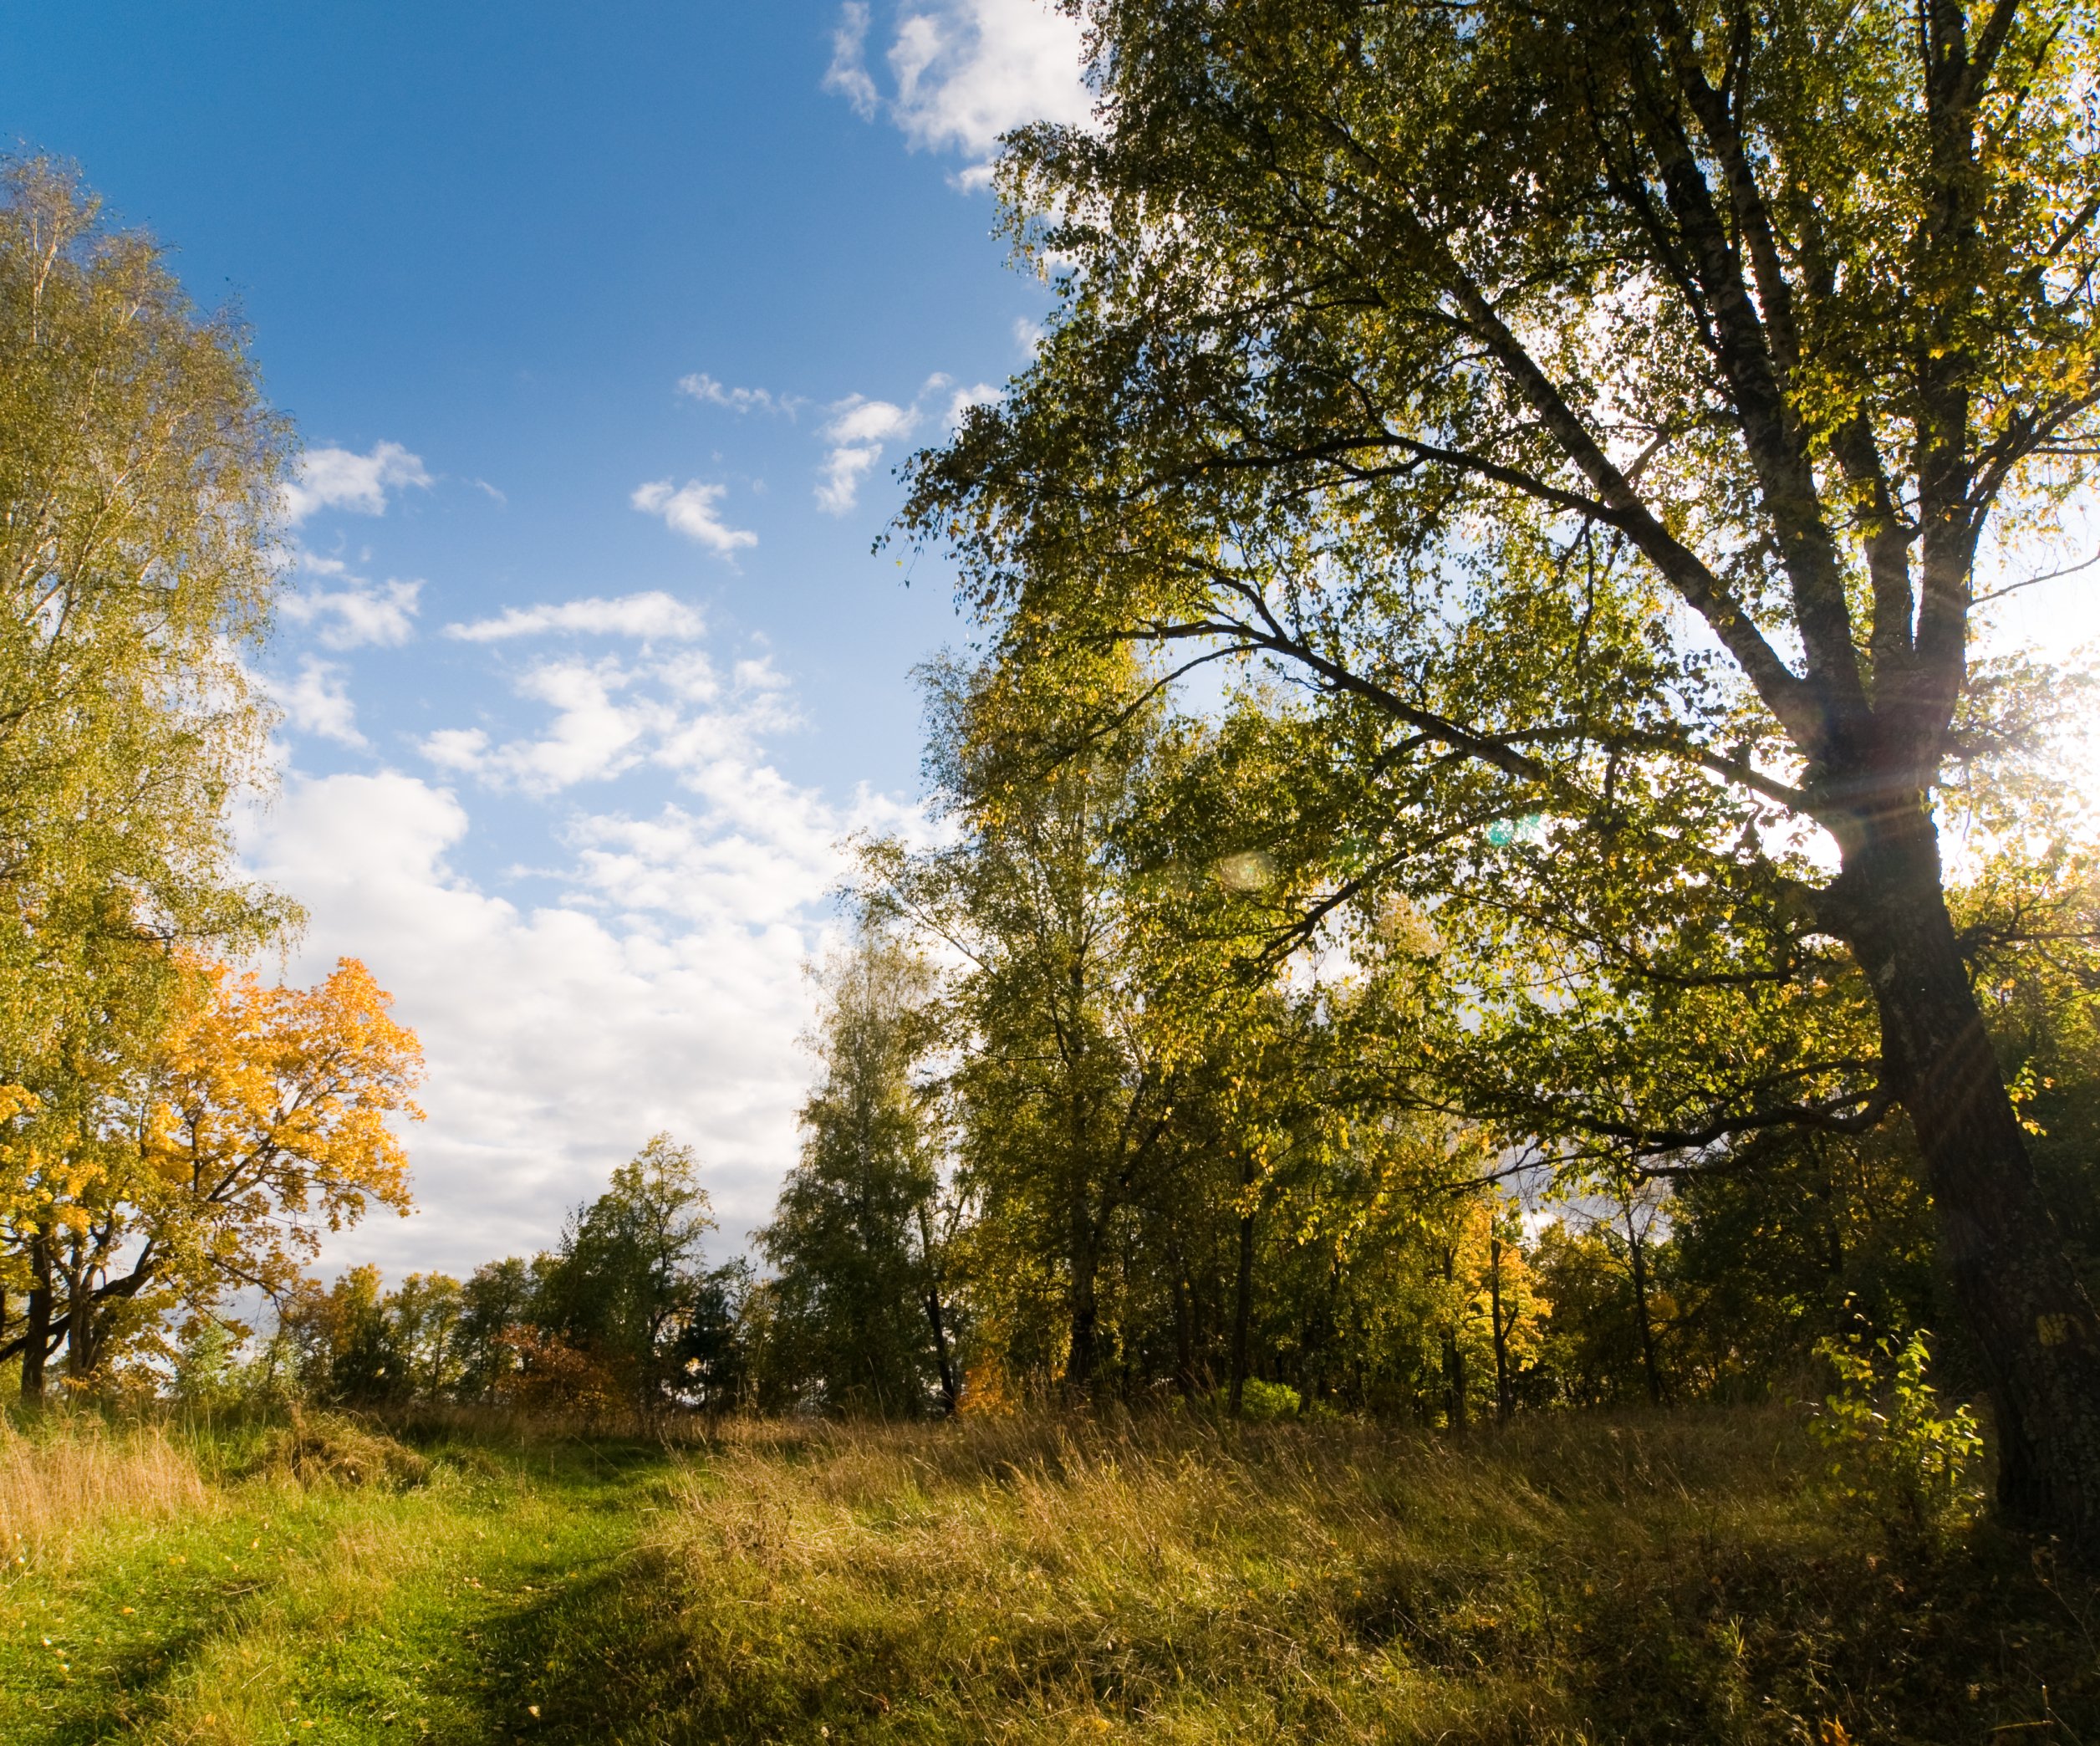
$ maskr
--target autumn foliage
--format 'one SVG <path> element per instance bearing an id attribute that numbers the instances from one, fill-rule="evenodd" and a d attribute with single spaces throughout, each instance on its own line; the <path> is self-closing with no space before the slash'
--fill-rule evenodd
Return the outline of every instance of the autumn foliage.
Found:
<path id="1" fill-rule="evenodd" d="M 319 1234 L 357 1221 L 374 1202 L 405 1213 L 410 1207 L 407 1154 L 389 1120 L 422 1116 L 410 1095 L 422 1076 L 422 1052 L 415 1034 L 390 1016 L 390 998 L 359 961 L 347 958 L 312 989 L 266 985 L 252 972 L 237 976 L 224 966 L 203 967 L 199 998 L 173 1034 L 150 1092 L 150 1110 L 142 1153 L 154 1177 L 173 1188 L 173 1198 L 218 1270 L 274 1291 L 315 1251 Z"/>
<path id="2" fill-rule="evenodd" d="M 211 1317 L 237 1289 L 282 1294 L 317 1252 L 323 1235 L 357 1222 L 375 1203 L 405 1213 L 410 1206 L 407 1156 L 390 1121 L 421 1117 L 410 1095 L 423 1069 L 416 1037 L 390 1015 L 390 998 L 362 964 L 347 959 L 312 988 L 273 985 L 220 963 L 188 962 L 158 1033 L 133 1049 L 106 1052 L 63 1098 L 50 1104 L 17 1091 L 0 1151 L 7 1297 L 0 1305 L 0 1352 L 22 1357 L 24 1393 L 40 1392 L 45 1359 L 63 1345 L 69 1379 L 84 1385 L 133 1359 L 164 1350 L 171 1316 Z"/>

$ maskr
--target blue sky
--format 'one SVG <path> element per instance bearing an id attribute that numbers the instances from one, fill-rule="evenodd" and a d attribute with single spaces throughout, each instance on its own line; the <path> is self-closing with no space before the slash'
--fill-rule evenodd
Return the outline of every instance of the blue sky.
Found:
<path id="1" fill-rule="evenodd" d="M 327 1258 L 453 1269 L 551 1240 L 562 1211 L 660 1126 L 701 1148 L 730 1239 L 763 1216 L 793 1146 L 810 993 L 801 965 L 820 945 L 846 833 L 910 824 L 920 741 L 910 666 L 962 634 L 940 566 L 869 549 L 897 500 L 892 468 L 1024 363 L 1043 288 L 1008 269 L 981 168 L 999 130 L 1035 115 L 1083 116 L 1076 33 L 1037 0 L 538 4 L 82 4 L 0 9 L 0 135 L 75 160 L 119 218 L 161 234 L 198 300 L 242 308 L 273 400 L 295 418 L 311 453 L 293 502 L 298 563 L 278 636 L 259 663 L 284 707 L 282 794 L 249 828 L 250 860 L 309 906 L 310 928 L 289 970 L 310 978 L 341 952 L 367 959 L 426 1042 L 429 1120 L 412 1135 L 424 1211 L 351 1233 Z"/>

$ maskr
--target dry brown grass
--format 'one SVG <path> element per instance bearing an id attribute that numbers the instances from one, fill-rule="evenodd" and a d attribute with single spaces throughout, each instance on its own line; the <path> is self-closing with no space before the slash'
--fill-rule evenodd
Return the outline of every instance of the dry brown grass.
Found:
<path id="1" fill-rule="evenodd" d="M 113 1520 L 208 1513 L 217 1506 L 216 1494 L 201 1472 L 191 1440 L 156 1422 L 114 1424 L 94 1414 L 54 1412 L 25 1429 L 0 1420 L 0 1550 L 8 1559 L 63 1556 L 79 1542 L 106 1529 Z"/>
<path id="2" fill-rule="evenodd" d="M 1277 1427 L 1221 1432 L 1185 1422 L 1107 1427 L 1016 1419 L 920 1427 L 731 1423 L 674 1487 L 675 1506 L 649 1535 L 629 1593 L 650 1597 L 626 1626 L 641 1712 L 626 1718 L 609 1692 L 604 1738 L 823 1741 L 1472 1741 L 1909 1739 L 1955 1737 L 1912 1731 L 1950 1701 L 1995 1723 L 2036 1719 L 2082 1653 L 2068 1620 L 2041 1661 L 2038 1621 L 2058 1603 L 2036 1590 L 2017 1602 L 2021 1666 L 1996 1661 L 2006 1547 L 1897 1553 L 1868 1525 L 1836 1516 L 1811 1484 L 1798 1425 L 1779 1412 L 1545 1420 L 1465 1444 L 1364 1427 Z M 2100 1681 L 2073 1679 L 2088 1705 Z"/>
<path id="3" fill-rule="evenodd" d="M 1581 1706 L 1542 1669 L 1552 1644 L 1529 1568 L 1514 1582 L 1516 1554 L 1579 1534 L 1573 1503 L 1532 1483 L 1532 1458 L 1461 1458 L 1428 1438 L 1368 1429 L 1211 1431 L 1185 1423 L 1113 1427 L 1009 1419 L 928 1428 L 732 1425 L 687 1481 L 655 1549 L 679 1592 L 697 1715 L 764 1717 L 763 1734 L 799 1738 L 813 1697 L 836 1738 L 1071 1739 L 1129 1733 L 1174 1740 L 1574 1738 Z M 1656 1501 L 1693 1488 L 1679 1440 L 1663 1430 L 1538 1463 L 1591 1498 Z M 1663 1530 L 1668 1507 L 1625 1524 L 1634 1541 Z"/>

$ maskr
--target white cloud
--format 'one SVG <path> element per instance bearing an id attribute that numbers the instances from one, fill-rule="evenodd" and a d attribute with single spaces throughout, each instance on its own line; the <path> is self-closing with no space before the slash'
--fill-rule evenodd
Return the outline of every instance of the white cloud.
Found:
<path id="1" fill-rule="evenodd" d="M 886 111 L 915 146 L 959 151 L 976 161 L 956 178 L 962 187 L 981 186 L 990 179 L 987 157 L 1003 133 L 1037 120 L 1084 125 L 1092 117 L 1093 99 L 1083 80 L 1084 42 L 1081 23 L 1046 0 L 934 0 L 904 8 L 886 57 L 895 89 Z M 868 8 L 856 1 L 842 11 L 823 88 L 844 96 L 864 117 L 874 117 L 880 94 L 866 64 Z"/>
<path id="2" fill-rule="evenodd" d="M 465 870 L 477 849 L 470 797 L 404 773 L 289 779 L 278 804 L 247 821 L 248 860 L 258 874 L 304 901 L 311 919 L 290 974 L 311 981 L 341 954 L 360 957 L 396 998 L 396 1016 L 419 1032 L 428 1059 L 427 1123 L 407 1131 L 421 1215 L 406 1223 L 380 1217 L 329 1243 L 324 1262 L 465 1271 L 482 1260 L 550 1244 L 566 1207 L 602 1190 L 608 1172 L 663 1127 L 698 1147 L 728 1247 L 767 1213 L 796 1145 L 795 1116 L 810 1070 L 796 1042 L 811 1016 L 803 964 L 827 929 L 826 896 L 844 869 L 835 845 L 851 830 L 911 827 L 912 813 L 865 793 L 843 808 L 785 780 L 769 762 L 758 734 L 788 714 L 779 677 L 762 661 L 738 662 L 726 677 L 696 648 L 645 666 L 563 662 L 536 671 L 527 699 L 552 712 L 544 732 L 517 745 L 582 744 L 579 720 L 647 704 L 665 717 L 638 742 L 589 755 L 608 768 L 636 753 L 674 763 L 686 795 L 677 804 L 573 812 L 551 830 L 540 896 L 517 901 Z M 454 769 L 510 755 L 482 729 L 452 729 L 443 744 Z"/>
<path id="3" fill-rule="evenodd" d="M 615 661 L 541 663 L 528 670 L 517 682 L 518 694 L 553 706 L 557 715 L 544 736 L 493 744 L 482 729 L 445 730 L 426 738 L 421 749 L 439 768 L 471 776 L 488 786 L 544 796 L 580 783 L 610 779 L 634 768 L 645 757 L 648 743 L 675 724 L 675 710 L 648 696 L 629 697 L 635 676 Z"/>
<path id="4" fill-rule="evenodd" d="M 344 667 L 308 654 L 303 657 L 297 677 L 273 686 L 273 693 L 293 728 L 354 748 L 364 748 L 368 743 L 355 725 L 355 708 L 348 694 Z"/>
<path id="5" fill-rule="evenodd" d="M 339 508 L 375 517 L 385 513 L 390 491 L 401 487 L 429 488 L 433 482 L 420 457 L 397 442 L 381 441 L 365 455 L 333 446 L 308 450 L 301 457 L 295 479 L 283 487 L 283 501 L 286 520 L 295 526 L 321 508 Z"/>
<path id="6" fill-rule="evenodd" d="M 987 384 L 980 383 L 967 388 L 957 388 L 951 397 L 946 419 L 946 426 L 951 431 L 959 428 L 968 410 L 976 406 L 996 404 L 1002 397 L 1001 391 Z"/>
<path id="7" fill-rule="evenodd" d="M 855 394 L 833 404 L 823 434 L 829 447 L 816 492 L 818 505 L 828 513 L 841 516 L 855 507 L 861 479 L 881 457 L 884 442 L 910 435 L 921 416 L 917 401 L 909 408 Z M 946 385 L 947 378 L 937 375 L 928 381 L 928 389 Z"/>
<path id="8" fill-rule="evenodd" d="M 887 401 L 871 400 L 854 393 L 829 408 L 832 416 L 823 431 L 828 439 L 838 442 L 879 442 L 910 434 L 919 417 L 916 406 L 908 410 Z"/>
<path id="9" fill-rule="evenodd" d="M 526 668 L 512 682 L 516 696 L 552 710 L 552 719 L 536 734 L 497 741 L 482 728 L 449 728 L 426 736 L 419 748 L 434 765 L 492 789 L 543 797 L 584 784 L 608 782 L 645 767 L 666 772 L 690 788 L 704 789 L 718 765 L 749 762 L 761 735 L 793 725 L 796 718 L 779 677 L 763 661 L 741 661 L 726 684 L 704 650 L 688 650 L 667 657 L 628 663 L 617 658 L 549 660 Z"/>
<path id="10" fill-rule="evenodd" d="M 741 415 L 754 411 L 793 416 L 798 407 L 807 402 L 795 396 L 775 396 L 767 390 L 726 386 L 705 373 L 694 373 L 680 378 L 676 385 L 679 391 L 701 402 L 726 408 Z"/>
<path id="11" fill-rule="evenodd" d="M 880 445 L 867 444 L 834 447 L 828 452 L 815 494 L 818 505 L 827 514 L 843 515 L 855 507 L 861 477 L 881 456 Z"/>
<path id="12" fill-rule="evenodd" d="M 1026 317 L 1016 318 L 1012 324 L 1012 333 L 1017 349 L 1032 361 L 1038 353 L 1045 336 L 1045 331 L 1041 324 Z"/>
<path id="13" fill-rule="evenodd" d="M 1000 135 L 1037 120 L 1083 125 L 1091 119 L 1093 101 L 1082 79 L 1084 48 L 1081 23 L 1042 0 L 952 0 L 937 10 L 917 13 L 903 19 L 889 58 L 899 85 L 895 110 L 900 124 L 915 143 L 931 147 L 954 146 L 980 160 L 993 149 Z"/>
<path id="14" fill-rule="evenodd" d="M 808 1016 L 800 967 L 817 937 L 813 906 L 833 872 L 827 853 L 811 854 L 799 831 L 753 838 L 718 830 L 708 816 L 670 812 L 645 825 L 615 818 L 583 823 L 577 882 L 587 899 L 629 898 L 644 911 L 603 913 L 565 899 L 522 908 L 462 876 L 451 862 L 470 838 L 471 818 L 455 796 L 408 776 L 390 773 L 295 781 L 257 833 L 252 856 L 260 872 L 303 897 L 312 917 L 294 975 L 310 980 L 339 955 L 359 956 L 396 998 L 396 1016 L 418 1031 L 429 1064 L 425 1125 L 407 1132 L 421 1216 L 406 1224 L 380 1217 L 330 1244 L 327 1260 L 465 1271 L 483 1260 L 551 1245 L 566 1207 L 602 1191 L 607 1174 L 660 1127 L 697 1145 L 729 1243 L 764 1214 L 795 1146 L 794 1118 L 808 1071 L 795 1040 Z M 679 892 L 680 913 L 668 916 L 646 907 L 656 891 Z"/>
<path id="15" fill-rule="evenodd" d="M 833 55 L 821 85 L 823 89 L 844 97 L 862 119 L 873 119 L 878 105 L 878 92 L 865 64 L 865 45 L 869 25 L 869 8 L 860 0 L 847 0 L 832 37 Z"/>
<path id="16" fill-rule="evenodd" d="M 957 389 L 946 374 L 930 375 L 909 407 L 855 393 L 830 405 L 821 434 L 828 447 L 814 494 L 819 507 L 828 514 L 843 515 L 856 507 L 861 482 L 881 457 L 886 443 L 910 437 L 925 420 L 927 399 L 945 389 L 953 389 L 945 416 L 948 429 L 954 430 L 970 406 L 996 402 L 1002 391 L 986 384 Z"/>
<path id="17" fill-rule="evenodd" d="M 420 748 L 432 763 L 447 770 L 473 772 L 482 763 L 490 740 L 486 732 L 478 728 L 460 729 L 453 728 L 434 732 L 420 741 Z"/>
<path id="18" fill-rule="evenodd" d="M 317 625 L 317 640 L 329 649 L 347 650 L 366 646 L 400 646 L 412 637 L 422 582 L 391 579 L 376 587 L 354 576 L 348 588 L 333 591 L 323 590 L 286 596 L 279 605 L 283 615 L 296 623 Z M 343 566 L 334 560 L 306 559 L 305 567 L 329 574 L 343 574 Z"/>
<path id="19" fill-rule="evenodd" d="M 486 642 L 560 632 L 629 636 L 649 640 L 690 641 L 705 634 L 705 621 L 699 612 L 665 592 L 653 590 L 610 599 L 594 597 L 565 602 L 508 608 L 497 617 L 446 625 L 445 635 L 457 641 Z"/>
<path id="20" fill-rule="evenodd" d="M 691 482 L 675 490 L 669 480 L 643 484 L 632 493 L 630 502 L 636 509 L 661 516 L 670 528 L 726 558 L 739 549 L 757 545 L 757 537 L 754 532 L 731 528 L 721 520 L 714 505 L 726 493 L 726 486 Z"/>

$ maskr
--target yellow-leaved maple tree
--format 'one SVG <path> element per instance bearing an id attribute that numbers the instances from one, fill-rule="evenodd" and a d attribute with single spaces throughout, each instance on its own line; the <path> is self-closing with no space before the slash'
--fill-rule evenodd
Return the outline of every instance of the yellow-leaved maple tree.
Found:
<path id="1" fill-rule="evenodd" d="M 316 1251 L 323 1233 L 354 1223 L 375 1202 L 405 1214 L 410 1208 L 407 1156 L 390 1119 L 421 1117 L 411 1095 L 423 1073 L 415 1034 L 390 1016 L 390 998 L 361 962 L 348 958 L 312 988 L 272 985 L 222 964 L 196 962 L 156 1041 L 134 1060 L 101 1060 L 83 1073 L 77 1106 L 63 1113 L 17 1105 L 0 1156 L 10 1192 L 5 1231 L 23 1303 L 18 1324 L 0 1298 L 0 1360 L 20 1355 L 24 1396 L 42 1393 L 46 1360 L 63 1345 L 69 1378 L 84 1383 L 121 1355 L 159 1346 L 171 1311 L 210 1312 L 242 1287 L 281 1293 Z"/>

